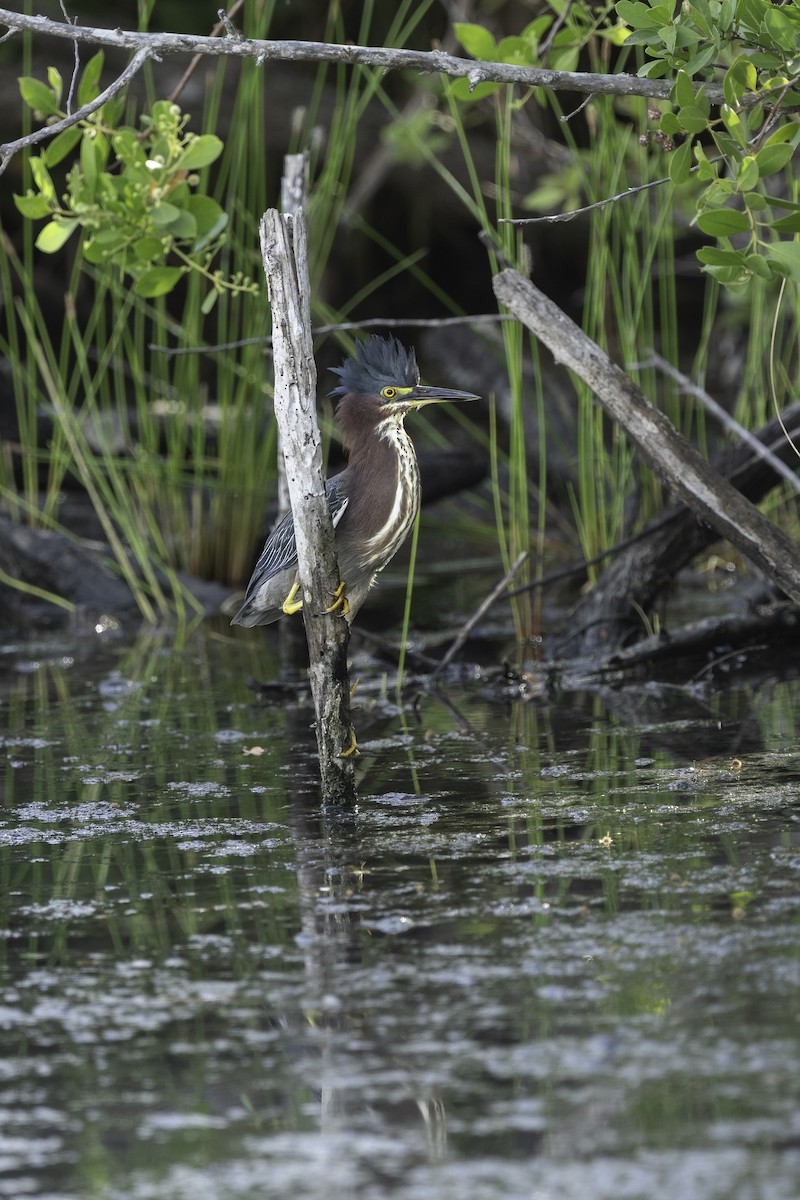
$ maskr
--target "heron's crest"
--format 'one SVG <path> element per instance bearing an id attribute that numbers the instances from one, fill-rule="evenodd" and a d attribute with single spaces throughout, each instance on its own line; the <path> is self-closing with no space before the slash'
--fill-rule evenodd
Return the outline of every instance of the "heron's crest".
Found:
<path id="1" fill-rule="evenodd" d="M 413 348 L 407 349 L 393 337 L 384 338 L 373 336 L 357 343 L 354 356 L 348 357 L 341 366 L 330 369 L 341 377 L 341 383 L 331 391 L 331 395 L 340 396 L 349 393 L 376 395 L 385 387 L 415 387 L 419 382 L 419 373 Z"/>

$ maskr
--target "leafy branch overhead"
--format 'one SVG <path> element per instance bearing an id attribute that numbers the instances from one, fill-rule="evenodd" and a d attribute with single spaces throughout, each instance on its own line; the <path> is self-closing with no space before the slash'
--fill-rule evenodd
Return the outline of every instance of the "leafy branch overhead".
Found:
<path id="1" fill-rule="evenodd" d="M 174 102 L 158 101 L 141 118 L 142 130 L 119 124 L 125 100 L 116 98 L 58 134 L 40 155 L 29 160 L 35 188 L 13 198 L 22 215 L 32 219 L 50 217 L 37 236 L 36 247 L 46 253 L 56 253 L 79 228 L 82 232 L 84 257 L 89 263 L 119 268 L 133 279 L 135 294 L 150 298 L 168 293 L 188 272 L 199 272 L 210 284 L 202 309 L 208 313 L 221 291 L 255 291 L 256 285 L 240 274 L 229 279 L 210 266 L 224 239 L 228 218 L 216 200 L 196 190 L 201 181 L 197 172 L 215 162 L 224 147 L 217 135 L 197 135 L 187 130 L 188 118 Z M 62 102 L 63 82 L 57 69 L 48 68 L 48 83 L 29 76 L 18 80 L 23 101 L 42 119 L 63 119 Z M 86 64 L 76 93 L 81 108 L 98 96 L 104 54 L 99 52 Z M 66 174 L 66 192 L 60 197 L 49 171 L 78 149 L 78 156 Z"/>
<path id="2" fill-rule="evenodd" d="M 486 28 L 475 24 L 457 24 L 454 29 L 463 48 L 478 59 L 512 63 L 519 67 L 541 67 L 544 60 L 560 70 L 575 70 L 581 49 L 597 38 L 640 56 L 639 79 L 672 80 L 668 99 L 651 100 L 657 125 L 655 141 L 669 152 L 669 179 L 680 188 L 694 180 L 691 192 L 683 188 L 694 207 L 694 223 L 718 244 L 701 248 L 697 255 L 705 271 L 729 287 L 745 286 L 751 277 L 800 280 L 800 245 L 792 236 L 800 231 L 800 206 L 778 176 L 788 167 L 800 140 L 800 0 L 778 6 L 765 0 L 687 0 L 677 7 L 652 0 L 621 0 L 600 12 L 587 3 L 550 0 L 553 13 L 540 15 L 517 35 L 497 42 Z M 539 205 L 561 193 L 575 199 L 565 177 L 563 183 L 545 181 L 530 202 Z M 497 91 L 498 83 L 485 83 L 470 92 L 465 79 L 452 84 L 453 95 L 464 101 Z"/>
<path id="3" fill-rule="evenodd" d="M 599 9 L 587 0 L 549 0 L 549 7 L 518 34 L 497 42 L 489 30 L 477 24 L 456 24 L 456 35 L 473 61 L 434 51 L 224 37 L 204 38 L 85 28 L 0 10 L 0 19 L 12 30 L 32 30 L 136 51 L 125 72 L 132 73 L 149 57 L 165 53 L 231 54 L 257 61 L 329 61 L 387 69 L 413 69 L 455 77 L 450 93 L 459 101 L 476 100 L 509 83 L 527 88 L 517 103 L 542 94 L 542 89 L 648 98 L 656 124 L 651 139 L 669 154 L 669 178 L 693 208 L 693 222 L 713 242 L 697 252 L 704 270 L 730 288 L 744 287 L 753 278 L 800 281 L 800 208 L 792 180 L 783 178 L 800 139 L 800 0 L 684 0 L 678 7 L 655 0 L 618 0 Z M 50 67 L 48 84 L 26 76 L 20 83 L 24 100 L 46 120 L 63 126 L 47 150 L 30 162 L 36 189 L 16 201 L 26 217 L 50 217 L 37 243 L 46 252 L 57 250 L 78 226 L 84 231 L 84 250 L 89 261 L 121 263 L 141 296 L 165 294 L 189 271 L 201 272 L 210 285 L 205 312 L 223 290 L 252 291 L 255 285 L 241 275 L 228 280 L 210 266 L 224 236 L 226 217 L 215 201 L 197 191 L 197 171 L 213 162 L 222 148 L 217 137 L 191 135 L 177 106 L 161 101 L 142 120 L 143 129 L 117 128 L 122 103 L 117 95 L 65 128 L 60 75 Z M 59 198 L 48 170 L 81 144 L 79 161 L 68 171 L 66 196 Z M 97 96 L 102 57 L 99 53 L 86 66 L 78 94 L 82 106 Z M 1 149 L 0 171 L 15 149 L 46 137 L 43 130 Z M 575 70 L 587 49 L 602 69 L 592 73 Z M 532 208 L 554 192 L 546 179 L 528 202 Z M 638 68 L 635 74 L 623 73 L 629 61 Z"/>

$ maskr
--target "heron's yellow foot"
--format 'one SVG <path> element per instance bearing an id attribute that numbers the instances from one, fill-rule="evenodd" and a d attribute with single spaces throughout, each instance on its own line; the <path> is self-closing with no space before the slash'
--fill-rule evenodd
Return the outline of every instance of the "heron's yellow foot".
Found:
<path id="1" fill-rule="evenodd" d="M 350 740 L 347 748 L 340 753 L 340 757 L 347 758 L 353 755 L 360 756 L 360 751 L 358 750 L 356 734 L 354 729 L 351 725 L 350 736 Z"/>
<path id="2" fill-rule="evenodd" d="M 334 602 L 330 607 L 324 610 L 327 613 L 335 612 L 337 609 L 341 609 L 341 615 L 346 616 L 350 610 L 350 606 L 345 593 L 346 585 L 344 581 L 341 581 L 334 593 Z"/>
<path id="3" fill-rule="evenodd" d="M 284 614 L 291 615 L 301 610 L 303 606 L 303 598 L 296 599 L 298 591 L 300 590 L 300 584 L 298 580 L 292 587 L 281 607 Z"/>

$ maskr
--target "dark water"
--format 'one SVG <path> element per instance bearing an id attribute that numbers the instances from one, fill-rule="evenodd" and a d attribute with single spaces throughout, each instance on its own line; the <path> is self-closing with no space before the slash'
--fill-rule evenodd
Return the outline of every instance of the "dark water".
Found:
<path id="1" fill-rule="evenodd" d="M 7 648 L 0 662 L 0 736 L 5 754 L 0 832 L 0 1196 L 158 1200 L 344 1196 L 376 1200 L 651 1200 L 798 1200 L 800 1180 L 800 684 L 770 682 L 719 697 L 645 686 L 636 692 L 500 701 L 477 681 L 398 713 L 379 665 L 359 660 L 360 807 L 351 817 L 319 814 L 308 711 L 290 692 L 262 706 L 245 685 L 248 674 L 276 678 L 273 644 L 261 631 L 234 638 L 212 630 L 193 633 L 184 647 L 151 635 L 128 647 L 55 641 Z"/>

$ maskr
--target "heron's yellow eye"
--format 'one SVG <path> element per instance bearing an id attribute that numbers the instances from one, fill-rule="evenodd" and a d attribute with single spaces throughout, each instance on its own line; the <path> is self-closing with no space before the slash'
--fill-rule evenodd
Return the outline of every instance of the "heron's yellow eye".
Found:
<path id="1" fill-rule="evenodd" d="M 396 389 L 390 386 L 384 388 L 381 393 L 384 398 L 390 399 L 394 397 L 396 393 Z"/>

